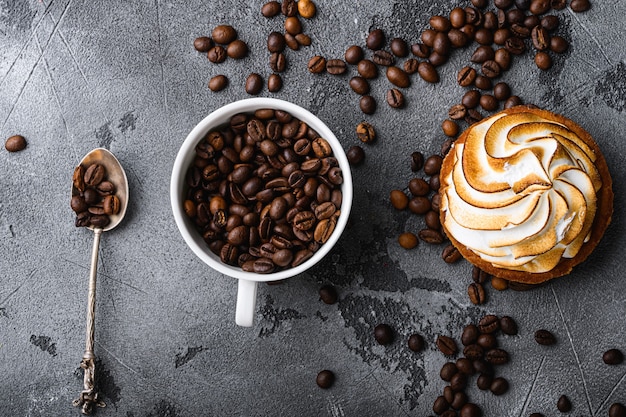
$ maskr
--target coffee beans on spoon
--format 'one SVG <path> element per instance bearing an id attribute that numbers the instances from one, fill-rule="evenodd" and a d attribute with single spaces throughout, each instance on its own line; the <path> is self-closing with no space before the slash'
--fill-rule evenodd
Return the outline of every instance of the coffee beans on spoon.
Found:
<path id="1" fill-rule="evenodd" d="M 116 188 L 114 184 L 107 179 L 107 173 L 106 169 L 103 165 L 95 163 L 87 166 L 80 165 L 75 168 L 73 175 L 72 197 L 69 205 L 76 214 L 76 218 L 75 223 L 76 227 L 106 227 L 110 222 L 110 216 L 120 213 L 120 201 L 116 194 Z"/>

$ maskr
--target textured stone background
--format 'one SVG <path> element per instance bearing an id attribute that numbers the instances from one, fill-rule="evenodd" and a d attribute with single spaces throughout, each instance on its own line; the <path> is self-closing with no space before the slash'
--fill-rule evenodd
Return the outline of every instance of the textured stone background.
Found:
<path id="1" fill-rule="evenodd" d="M 612 226 L 593 256 L 570 276 L 526 293 L 489 291 L 488 303 L 478 308 L 470 304 L 466 293 L 471 268 L 466 262 L 448 266 L 440 260 L 441 247 L 422 245 L 411 251 L 402 250 L 395 241 L 400 231 L 421 229 L 422 219 L 392 210 L 387 200 L 390 189 L 404 188 L 411 177 L 409 158 L 411 151 L 438 152 L 443 139 L 439 126 L 451 104 L 457 103 L 465 90 L 455 84 L 456 71 L 467 62 L 473 48 L 457 51 L 442 71 L 442 83 L 430 86 L 414 75 L 405 110 L 390 110 L 381 98 L 390 85 L 382 76 L 371 85 L 380 107 L 373 117 L 360 114 L 357 97 L 348 87 L 349 76 L 312 76 L 305 64 L 314 53 L 339 58 L 351 43 L 364 44 L 365 35 L 375 26 L 415 43 L 432 14 L 444 14 L 468 1 L 318 1 L 318 16 L 303 24 L 314 45 L 297 52 L 287 51 L 289 66 L 283 90 L 271 96 L 290 100 L 313 111 L 333 129 L 346 149 L 357 142 L 353 127 L 366 118 L 378 128 L 379 140 L 367 148 L 366 164 L 353 170 L 355 199 L 351 226 L 323 264 L 279 286 L 260 285 L 255 327 L 239 329 L 234 322 L 236 281 L 210 271 L 184 244 L 171 215 L 168 192 L 170 173 L 177 150 L 191 128 L 213 109 L 245 96 L 243 81 L 252 70 L 269 76 L 266 34 L 282 27 L 282 18 L 264 19 L 259 12 L 262 1 L 166 1 L 4 0 L 0 2 L 0 138 L 19 133 L 28 138 L 28 149 L 14 155 L 0 149 L 0 416 L 77 416 L 71 404 L 83 385 L 78 367 L 83 351 L 88 271 L 92 233 L 74 227 L 69 203 L 71 172 L 83 155 L 99 145 L 111 149 L 126 168 L 132 197 L 127 218 L 119 228 L 103 236 L 100 254 L 96 330 L 96 350 L 101 391 L 108 405 L 98 415 L 135 417 L 160 416 L 426 416 L 444 385 L 437 373 L 446 360 L 433 345 L 437 334 L 459 335 L 462 326 L 488 313 L 512 315 L 520 324 L 520 335 L 500 339 L 513 358 L 501 371 L 511 382 L 510 392 L 500 398 L 478 390 L 473 381 L 467 394 L 491 416 L 527 416 L 533 411 L 556 416 L 555 400 L 563 393 L 572 399 L 575 416 L 603 416 L 612 402 L 626 402 L 626 364 L 609 368 L 600 361 L 603 351 L 616 346 L 626 352 L 626 298 L 624 290 L 624 208 L 626 105 L 626 1 L 595 1 L 588 13 L 557 12 L 563 21 L 558 33 L 571 41 L 572 48 L 545 74 L 536 69 L 529 55 L 517 59 L 504 78 L 524 100 L 567 115 L 593 134 L 606 154 L 616 187 L 616 211 Z M 252 49 L 248 59 L 212 65 L 192 48 L 192 41 L 221 23 L 231 23 Z M 372 328 L 385 321 L 397 331 L 395 344 L 384 348 L 373 341 Z M 324 283 L 334 283 L 340 291 L 340 303 L 328 306 L 318 301 L 317 290 Z M 539 327 L 555 332 L 559 344 L 548 348 L 537 345 L 531 335 Z M 215 95 L 206 88 L 209 78 L 219 72 L 230 76 L 229 89 Z M 406 348 L 406 337 L 416 331 L 427 337 L 427 350 L 416 354 Z M 338 379 L 329 391 L 314 385 L 318 370 L 333 369 Z"/>

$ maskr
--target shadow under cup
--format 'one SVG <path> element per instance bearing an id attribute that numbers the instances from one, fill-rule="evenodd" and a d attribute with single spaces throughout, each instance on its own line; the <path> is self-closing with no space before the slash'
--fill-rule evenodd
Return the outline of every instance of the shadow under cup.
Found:
<path id="1" fill-rule="evenodd" d="M 235 318 L 238 325 L 248 327 L 253 325 L 255 311 L 257 286 L 259 282 L 282 280 L 302 273 L 317 263 L 330 251 L 341 235 L 346 226 L 352 205 L 353 191 L 351 172 L 344 150 L 334 134 L 323 122 L 307 110 L 290 102 L 268 98 L 252 98 L 234 102 L 217 109 L 200 122 L 189 134 L 181 146 L 174 163 L 170 186 L 170 195 L 173 214 L 180 233 L 189 247 L 199 258 L 216 271 L 239 280 Z M 231 117 L 240 113 L 252 113 L 260 109 L 270 109 L 286 111 L 296 118 L 305 122 L 329 143 L 342 171 L 343 181 L 341 185 L 342 197 L 341 212 L 334 231 L 328 240 L 306 261 L 298 266 L 267 274 L 261 274 L 243 271 L 240 267 L 232 266 L 224 263 L 211 251 L 192 221 L 185 213 L 183 207 L 188 187 L 185 180 L 188 169 L 194 161 L 196 146 L 205 136 L 210 131 L 228 124 Z"/>

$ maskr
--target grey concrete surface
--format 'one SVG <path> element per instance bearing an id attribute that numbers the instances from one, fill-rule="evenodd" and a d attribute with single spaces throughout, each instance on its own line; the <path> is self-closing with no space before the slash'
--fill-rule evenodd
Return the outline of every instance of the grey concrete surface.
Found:
<path id="1" fill-rule="evenodd" d="M 467 392 L 471 400 L 481 405 L 485 416 L 522 417 L 538 411 L 548 416 L 560 415 L 554 406 L 561 393 L 570 396 L 574 416 L 606 416 L 611 402 L 626 402 L 626 364 L 610 367 L 601 362 L 602 353 L 613 346 L 626 351 L 625 240 L 624 210 L 626 105 L 626 1 L 593 1 L 592 10 L 581 14 L 562 9 L 560 33 L 572 46 L 545 74 L 536 69 L 529 54 L 515 58 L 513 68 L 502 77 L 523 100 L 569 116 L 589 131 L 604 150 L 615 184 L 615 217 L 605 237 L 590 259 L 567 277 L 528 292 L 488 290 L 489 302 L 476 308 L 466 294 L 471 269 L 469 263 L 445 264 L 440 257 L 442 247 L 422 244 L 406 252 L 396 243 L 399 232 L 420 230 L 423 219 L 393 210 L 388 201 L 389 190 L 405 187 L 412 176 L 408 156 L 417 149 L 427 154 L 438 152 L 443 140 L 439 124 L 465 91 L 455 83 L 456 70 L 467 63 L 473 47 L 457 51 L 441 71 L 442 82 L 432 86 L 413 75 L 405 110 L 391 110 L 381 98 L 391 85 L 381 76 L 371 86 L 379 105 L 376 114 L 367 117 L 358 110 L 358 98 L 348 87 L 349 76 L 311 75 L 305 67 L 310 56 L 342 57 L 347 45 L 361 44 L 372 27 L 416 43 L 431 14 L 442 14 L 469 1 L 317 1 L 318 15 L 303 23 L 314 44 L 299 51 L 289 51 L 284 89 L 274 95 L 264 90 L 261 95 L 287 99 L 316 113 L 337 135 L 345 148 L 358 143 L 353 129 L 362 119 L 374 123 L 380 135 L 376 143 L 366 146 L 366 162 L 353 170 L 355 197 L 351 226 L 325 261 L 308 272 L 277 286 L 260 285 L 255 327 L 239 329 L 233 321 L 237 282 L 214 272 L 195 257 L 178 234 L 169 205 L 169 179 L 175 155 L 187 133 L 208 113 L 231 101 L 248 97 L 243 88 L 245 76 L 254 70 L 268 77 L 266 34 L 282 27 L 282 18 L 266 19 L 259 14 L 262 1 L 166 1 L 0 0 L 0 138 L 22 133 L 29 141 L 26 150 L 12 154 L 0 149 L 0 416 L 72 416 L 80 413 L 70 404 L 83 387 L 79 364 L 83 351 L 88 272 L 92 233 L 75 227 L 69 201 L 72 170 L 86 152 L 101 145 L 116 154 L 128 172 L 131 196 L 128 216 L 119 228 L 103 236 L 100 253 L 95 337 L 99 386 L 107 407 L 96 411 L 100 416 L 427 416 L 444 385 L 437 374 L 446 360 L 433 344 L 438 333 L 458 337 L 463 326 L 487 313 L 513 316 L 519 324 L 520 335 L 500 338 L 512 361 L 498 371 L 510 380 L 510 391 L 499 397 L 477 390 L 474 377 Z M 232 24 L 252 51 L 246 59 L 214 65 L 193 49 L 192 41 L 222 23 Z M 384 348 L 373 341 L 373 326 L 386 321 L 397 335 L 393 345 Z M 328 306 L 318 300 L 318 287 L 329 282 L 339 288 L 340 302 Z M 555 332 L 559 343 L 549 348 L 536 345 L 532 334 L 540 327 Z M 314 377 L 321 369 L 332 369 L 338 378 L 331 390 L 317 388 Z M 209 78 L 220 72 L 231 78 L 229 88 L 217 94 L 206 89 Z M 427 348 L 414 354 L 406 346 L 406 338 L 415 331 L 425 336 Z"/>

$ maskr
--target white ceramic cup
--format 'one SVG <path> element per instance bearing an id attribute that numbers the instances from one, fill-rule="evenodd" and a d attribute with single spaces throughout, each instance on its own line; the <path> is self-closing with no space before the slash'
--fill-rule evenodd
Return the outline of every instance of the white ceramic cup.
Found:
<path id="1" fill-rule="evenodd" d="M 258 282 L 266 282 L 286 279 L 302 273 L 317 263 L 330 251 L 341 235 L 347 223 L 352 204 L 353 194 L 352 178 L 349 164 L 342 146 L 330 129 L 319 119 L 307 110 L 290 102 L 269 98 L 250 98 L 231 103 L 216 110 L 203 119 L 188 135 L 181 147 L 174 163 L 170 187 L 171 203 L 174 217 L 179 230 L 186 243 L 198 257 L 216 271 L 239 280 L 235 318 L 238 325 L 248 327 L 253 326 Z M 194 159 L 196 146 L 205 136 L 210 131 L 228 123 L 231 117 L 239 113 L 252 113 L 257 110 L 267 108 L 286 111 L 296 118 L 305 122 L 330 144 L 343 174 L 343 183 L 341 187 L 343 196 L 341 210 L 335 229 L 331 236 L 309 260 L 295 267 L 268 274 L 261 274 L 243 271 L 241 268 L 225 264 L 210 250 L 190 218 L 185 214 L 183 205 L 187 188 L 185 180 L 186 174 Z"/>

